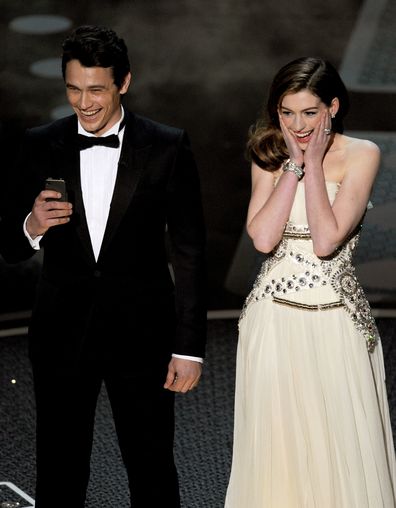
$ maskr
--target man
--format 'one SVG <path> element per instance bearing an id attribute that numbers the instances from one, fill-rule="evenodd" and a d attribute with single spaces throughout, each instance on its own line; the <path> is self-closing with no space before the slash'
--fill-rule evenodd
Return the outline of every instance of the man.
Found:
<path id="1" fill-rule="evenodd" d="M 103 380 L 109 396 L 121 451 L 128 475 L 133 508 L 180 507 L 178 483 L 173 457 L 174 393 L 192 390 L 199 381 L 205 342 L 204 271 L 204 227 L 197 171 L 185 132 L 130 113 L 121 106 L 121 97 L 127 92 L 131 79 L 127 48 L 114 32 L 103 27 L 84 26 L 76 29 L 64 42 L 62 66 L 68 99 L 76 115 L 28 131 L 21 151 L 13 197 L 2 220 L 3 256 L 12 262 L 27 258 L 40 248 L 44 249 L 43 267 L 29 332 L 37 410 L 37 475 L 36 508 L 83 507 L 89 478 L 89 467 L 96 401 Z M 65 179 L 68 199 L 53 190 L 43 190 L 47 177 Z M 167 228 L 175 285 L 170 277 L 165 237 Z"/>

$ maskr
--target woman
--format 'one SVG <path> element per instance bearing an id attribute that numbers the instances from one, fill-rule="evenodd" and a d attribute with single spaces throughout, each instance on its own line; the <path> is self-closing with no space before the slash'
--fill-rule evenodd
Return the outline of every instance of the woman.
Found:
<path id="1" fill-rule="evenodd" d="M 265 262 L 243 309 L 239 325 L 240 333 L 237 362 L 233 464 L 225 504 L 226 508 L 387 508 L 396 507 L 394 490 L 396 467 L 384 378 L 383 357 L 377 329 L 364 294 L 356 278 L 351 260 L 380 160 L 379 149 L 372 142 L 343 136 L 343 118 L 348 108 L 347 92 L 336 70 L 327 62 L 318 58 L 300 58 L 283 67 L 274 78 L 268 101 L 268 124 L 259 123 L 250 135 L 248 147 L 252 160 L 252 192 L 247 221 L 247 229 L 257 250 L 271 254 Z"/>

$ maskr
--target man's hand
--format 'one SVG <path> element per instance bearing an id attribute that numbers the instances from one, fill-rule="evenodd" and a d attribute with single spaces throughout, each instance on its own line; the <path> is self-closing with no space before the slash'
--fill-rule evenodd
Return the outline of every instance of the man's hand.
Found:
<path id="1" fill-rule="evenodd" d="M 190 390 L 196 387 L 199 381 L 202 371 L 202 365 L 200 362 L 173 357 L 168 366 L 168 372 L 164 388 L 172 391 L 185 393 Z"/>
<path id="2" fill-rule="evenodd" d="M 48 199 L 56 199 L 61 197 L 61 194 L 52 190 L 43 190 L 37 197 L 33 206 L 32 212 L 28 218 L 26 225 L 27 231 L 32 239 L 45 233 L 49 228 L 54 226 L 68 223 L 70 220 L 70 216 L 72 213 L 72 204 L 68 202 L 52 201 L 45 201 Z"/>

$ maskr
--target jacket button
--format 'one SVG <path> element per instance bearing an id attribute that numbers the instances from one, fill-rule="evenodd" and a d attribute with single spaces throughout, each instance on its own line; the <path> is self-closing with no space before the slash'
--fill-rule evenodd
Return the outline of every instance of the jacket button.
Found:
<path id="1" fill-rule="evenodd" d="M 97 278 L 101 277 L 101 271 L 99 270 L 95 270 L 93 275 L 95 275 L 93 276 Z"/>

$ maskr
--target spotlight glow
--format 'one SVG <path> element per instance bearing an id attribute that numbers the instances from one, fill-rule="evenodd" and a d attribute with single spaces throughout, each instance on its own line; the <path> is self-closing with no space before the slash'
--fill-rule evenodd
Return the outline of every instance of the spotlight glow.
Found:
<path id="1" fill-rule="evenodd" d="M 66 17 L 51 15 L 31 15 L 27 16 L 15 17 L 9 24 L 9 28 L 13 31 L 26 34 L 39 35 L 62 32 L 69 29 L 72 25 L 72 21 Z"/>

